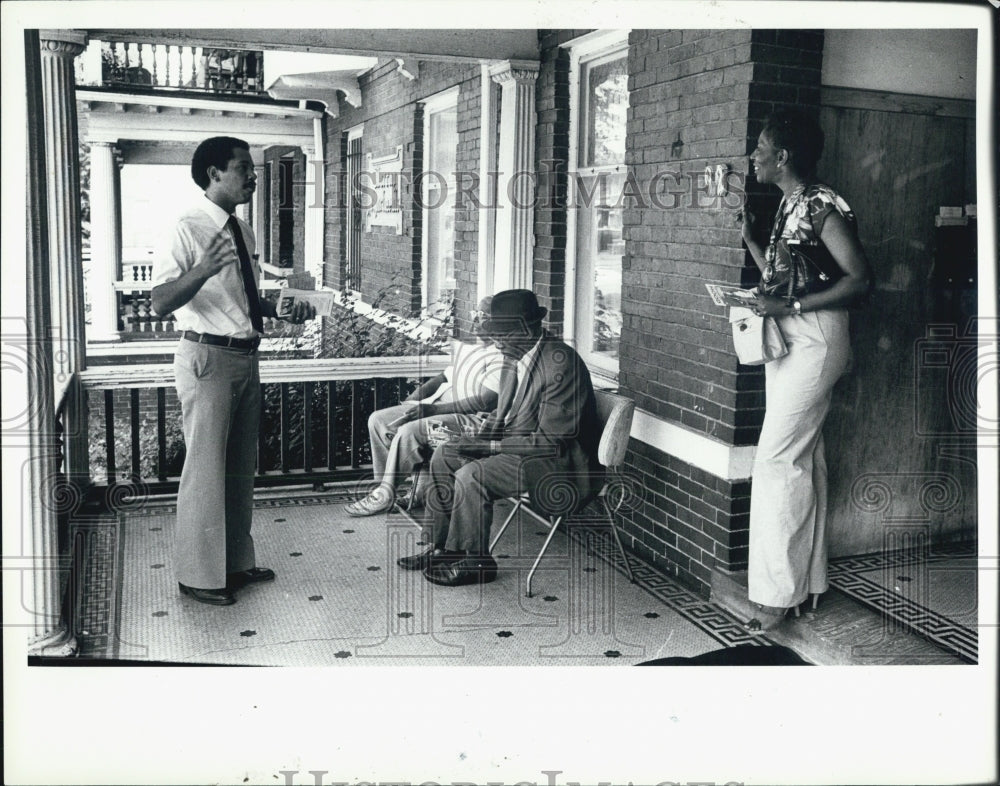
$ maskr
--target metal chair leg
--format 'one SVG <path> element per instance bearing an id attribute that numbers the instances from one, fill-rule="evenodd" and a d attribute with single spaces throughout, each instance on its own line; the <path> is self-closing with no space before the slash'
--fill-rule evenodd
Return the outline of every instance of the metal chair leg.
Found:
<path id="1" fill-rule="evenodd" d="M 515 504 L 511 512 L 505 520 L 490 543 L 489 548 L 490 553 L 491 553 L 507 528 L 511 521 L 524 504 L 523 500 L 517 499 Z"/>
<path id="2" fill-rule="evenodd" d="M 526 597 L 532 597 L 531 588 L 531 584 L 533 576 L 553 537 L 559 525 L 563 520 L 564 516 L 560 516 L 553 519 L 550 519 L 551 523 L 549 531 L 541 549 L 530 570 L 527 578 L 526 587 Z"/>
<path id="3" fill-rule="evenodd" d="M 408 501 L 405 508 L 399 505 L 398 501 L 394 498 L 393 507 L 397 511 L 412 524 L 419 529 L 423 529 L 423 525 L 413 516 L 412 511 L 418 485 L 423 470 L 421 466 L 411 472 L 411 488 Z"/>
<path id="4" fill-rule="evenodd" d="M 620 553 L 624 561 L 629 579 L 630 583 L 635 583 L 635 581 L 628 557 L 621 540 L 610 508 L 605 497 L 601 497 L 613 535 Z"/>

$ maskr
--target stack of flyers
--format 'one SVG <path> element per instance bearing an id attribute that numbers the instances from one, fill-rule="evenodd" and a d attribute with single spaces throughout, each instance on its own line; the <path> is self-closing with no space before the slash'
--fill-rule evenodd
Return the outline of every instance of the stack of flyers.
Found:
<path id="1" fill-rule="evenodd" d="M 308 302 L 315 308 L 317 316 L 331 316 L 336 294 L 333 290 L 307 290 L 288 288 L 282 288 L 276 306 L 277 316 L 283 319 L 290 316 L 294 307 L 297 302 Z"/>
<path id="2" fill-rule="evenodd" d="M 706 287 L 713 301 L 717 305 L 748 306 L 753 303 L 756 297 L 755 291 L 732 286 L 712 284 L 705 284 Z"/>

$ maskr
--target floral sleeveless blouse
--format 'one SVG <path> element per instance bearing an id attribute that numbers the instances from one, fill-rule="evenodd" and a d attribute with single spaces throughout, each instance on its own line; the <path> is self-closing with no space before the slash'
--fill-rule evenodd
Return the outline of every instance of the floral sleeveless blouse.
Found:
<path id="1" fill-rule="evenodd" d="M 855 215 L 844 199 L 828 186 L 816 183 L 808 186 L 804 184 L 783 198 L 779 205 L 768 245 L 765 252 L 766 266 L 762 276 L 760 291 L 769 294 L 785 292 L 791 275 L 791 262 L 787 241 L 816 246 L 823 244 L 819 236 L 826 218 L 833 210 L 839 213 L 852 227 L 856 228 Z"/>

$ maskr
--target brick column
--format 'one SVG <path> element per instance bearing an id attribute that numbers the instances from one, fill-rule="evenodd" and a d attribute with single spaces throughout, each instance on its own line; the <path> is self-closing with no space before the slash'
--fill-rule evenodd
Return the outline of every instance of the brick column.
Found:
<path id="1" fill-rule="evenodd" d="M 539 68 L 536 62 L 505 61 L 491 67 L 490 74 L 502 87 L 498 163 L 500 177 L 497 196 L 496 243 L 494 265 L 494 291 L 512 288 L 533 288 L 533 248 L 534 242 L 533 225 L 535 190 L 534 185 L 535 83 Z"/>

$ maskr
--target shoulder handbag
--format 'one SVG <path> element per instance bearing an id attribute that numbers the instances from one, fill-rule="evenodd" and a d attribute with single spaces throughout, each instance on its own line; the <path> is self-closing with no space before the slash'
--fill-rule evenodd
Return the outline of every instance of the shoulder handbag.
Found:
<path id="1" fill-rule="evenodd" d="M 815 245 L 802 243 L 797 241 L 786 241 L 791 264 L 791 272 L 788 297 L 789 301 L 807 294 L 823 291 L 831 286 L 844 275 L 843 271 L 822 242 Z"/>
<path id="2" fill-rule="evenodd" d="M 730 307 L 730 319 L 734 343 L 739 362 L 744 365 L 761 365 L 788 354 L 788 350 L 779 326 L 773 318 L 755 315 L 750 309 L 738 307 Z"/>

